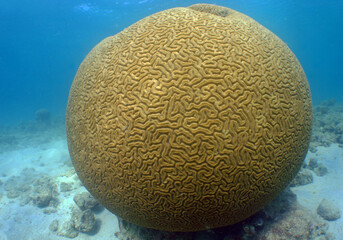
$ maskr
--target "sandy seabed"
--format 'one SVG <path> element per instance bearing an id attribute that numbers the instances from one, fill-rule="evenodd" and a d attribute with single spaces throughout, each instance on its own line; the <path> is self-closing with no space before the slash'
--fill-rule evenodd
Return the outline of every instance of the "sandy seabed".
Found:
<path id="1" fill-rule="evenodd" d="M 65 133 L 63 124 L 59 124 L 55 128 L 36 131 L 30 131 L 17 129 L 13 131 L 2 131 L 0 138 L 0 240 L 38 239 L 42 240 L 47 239 L 69 239 L 51 228 L 51 223 L 57 220 L 60 224 L 70 220 L 73 211 L 77 206 L 73 199 L 75 195 L 87 191 L 80 182 L 74 170 L 69 156 Z M 310 210 L 316 215 L 317 208 L 322 199 L 326 198 L 337 205 L 342 213 L 343 207 L 343 149 L 342 144 L 332 141 L 325 144 L 314 144 L 307 155 L 305 163 L 309 163 L 310 159 L 315 159 L 326 167 L 328 171 L 324 176 L 318 176 L 313 173 L 313 179 L 312 183 L 296 186 L 291 188 L 296 197 L 299 204 Z M 93 231 L 86 233 L 78 231 L 75 239 L 124 239 L 120 235 L 119 221 L 117 217 L 104 208 L 99 207 L 94 213 L 96 223 Z M 325 221 L 328 225 L 327 233 L 331 234 L 331 238 L 312 238 L 316 239 L 343 239 L 343 216 L 334 221 Z M 42 182 L 49 185 L 53 190 L 47 204 L 40 203 L 39 186 Z M 328 110 L 323 114 L 337 114 L 337 112 L 329 109 L 334 107 L 326 103 Z M 68 185 L 66 190 L 61 191 L 61 184 Z M 211 239 L 197 236 L 191 239 Z M 139 239 L 136 234 L 135 237 L 124 237 L 128 239 Z M 322 139 L 314 139 L 318 142 L 326 142 Z M 251 238 L 247 237 L 241 239 L 255 239 L 250 233 Z"/>
<path id="2" fill-rule="evenodd" d="M 43 240 L 48 239 L 69 239 L 49 230 L 49 226 L 53 220 L 59 220 L 62 222 L 70 218 L 72 208 L 76 206 L 73 199 L 76 193 L 81 193 L 86 191 L 79 180 L 72 166 L 68 151 L 65 135 L 63 131 L 44 131 L 39 134 L 23 136 L 19 137 L 19 142 L 16 143 L 16 150 L 5 151 L 0 154 L 0 178 L 1 182 L 0 191 L 0 240 L 39 239 Z M 119 231 L 117 217 L 104 208 L 94 214 L 99 226 L 96 232 L 89 234 L 81 233 L 73 239 L 114 239 L 114 232 Z M 45 207 L 39 207 L 34 202 L 34 183 L 42 179 L 44 181 L 51 180 L 57 189 L 57 194 L 51 198 L 56 202 Z M 8 196 L 9 191 L 5 190 L 5 183 L 14 177 L 15 181 L 15 191 L 19 191 L 22 195 L 16 197 Z M 71 191 L 62 192 L 58 192 L 61 182 L 71 185 Z M 21 189 L 21 184 L 31 189 Z"/>

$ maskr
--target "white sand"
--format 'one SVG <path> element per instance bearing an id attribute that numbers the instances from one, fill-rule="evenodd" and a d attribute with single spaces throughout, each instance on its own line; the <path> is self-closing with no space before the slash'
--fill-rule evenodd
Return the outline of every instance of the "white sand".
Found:
<path id="1" fill-rule="evenodd" d="M 39 239 L 43 240 L 48 239 L 66 239 L 68 238 L 58 236 L 49 230 L 49 226 L 52 221 L 56 219 L 61 221 L 70 219 L 71 208 L 76 206 L 73 200 L 73 196 L 77 193 L 85 191 L 85 189 L 80 183 L 75 174 L 71 165 L 66 142 L 65 137 L 63 136 L 52 141 L 19 150 L 2 153 L 0 155 L 0 178 L 3 183 L 10 177 L 16 175 L 20 175 L 25 168 L 34 168 L 40 175 L 48 175 L 52 177 L 59 187 L 59 182 L 69 182 L 73 183 L 73 190 L 69 192 L 60 193 L 58 197 L 60 202 L 55 213 L 45 214 L 42 208 L 39 208 L 31 203 L 21 206 L 18 198 L 12 199 L 8 199 L 3 189 L 4 184 L 2 186 L 3 195 L 0 201 L 0 240 L 7 239 L 11 240 L 26 239 Z M 315 156 L 322 163 L 327 166 L 329 171 L 327 175 L 319 177 L 314 174 L 314 182 L 308 185 L 292 188 L 297 195 L 299 203 L 309 208 L 314 212 L 322 199 L 326 198 L 337 203 L 342 211 L 343 207 L 343 149 L 334 144 L 329 147 L 319 147 L 317 153 L 309 153 L 306 159 L 306 161 Z M 96 213 L 95 217 L 100 223 L 100 230 L 94 235 L 89 235 L 84 233 L 80 233 L 76 240 L 83 239 L 107 239 L 105 240 L 116 239 L 114 233 L 119 230 L 117 218 L 105 209 L 99 213 Z M 335 235 L 337 239 L 342 239 L 343 233 L 343 216 L 339 220 L 335 221 L 329 222 L 329 231 Z M 26 184 L 33 184 L 29 182 Z"/>
<path id="2" fill-rule="evenodd" d="M 324 164 L 328 169 L 328 173 L 324 176 L 317 176 L 313 174 L 314 179 L 312 184 L 292 188 L 292 191 L 295 193 L 300 204 L 310 209 L 315 213 L 318 206 L 322 199 L 325 198 L 337 204 L 340 209 L 342 214 L 343 206 L 343 148 L 341 148 L 336 144 L 331 144 L 331 147 L 317 147 L 318 151 L 315 153 L 308 153 L 305 161 L 309 161 L 310 158 L 317 158 L 319 163 Z M 343 239 L 343 214 L 342 217 L 335 221 L 329 221 L 329 232 L 336 236 L 337 240 Z"/>
<path id="3" fill-rule="evenodd" d="M 60 202 L 56 213 L 46 214 L 43 212 L 44 208 L 39 208 L 31 203 L 21 206 L 18 198 L 12 199 L 8 199 L 3 189 L 1 191 L 3 195 L 0 201 L 0 240 L 17 240 L 21 239 L 26 240 L 43 240 L 50 239 L 48 240 L 69 239 L 60 236 L 49 230 L 49 226 L 52 221 L 56 219 L 61 221 L 70 219 L 71 207 L 77 207 L 73 200 L 73 196 L 86 190 L 75 177 L 76 176 L 71 165 L 66 140 L 64 138 L 34 147 L 30 147 L 19 150 L 7 152 L 0 154 L 0 178 L 3 183 L 12 176 L 19 176 L 25 168 L 34 168 L 40 175 L 48 175 L 52 177 L 59 187 L 59 182 L 72 182 L 74 186 L 72 191 L 59 193 L 58 198 Z M 77 240 L 84 239 L 96 239 L 103 240 L 117 239 L 113 234 L 119 230 L 117 217 L 104 208 L 101 212 L 95 214 L 96 219 L 100 224 L 100 230 L 94 235 L 89 235 L 81 232 L 75 239 Z M 29 182 L 26 184 L 33 184 Z"/>

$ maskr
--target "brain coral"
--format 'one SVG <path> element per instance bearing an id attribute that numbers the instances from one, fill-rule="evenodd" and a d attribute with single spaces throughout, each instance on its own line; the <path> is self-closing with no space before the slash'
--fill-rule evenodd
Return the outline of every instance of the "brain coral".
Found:
<path id="1" fill-rule="evenodd" d="M 76 171 L 88 191 L 113 213 L 128 221 L 146 227 L 170 231 L 195 231 L 232 224 L 245 219 L 259 210 L 285 188 L 296 174 L 307 152 L 311 131 L 312 118 L 311 95 L 306 77 L 300 64 L 287 45 L 271 32 L 246 15 L 227 8 L 203 4 L 182 8 L 174 8 L 157 13 L 143 19 L 117 34 L 105 39 L 96 46 L 83 61 L 76 75 L 70 91 L 66 122 L 69 151 Z"/>

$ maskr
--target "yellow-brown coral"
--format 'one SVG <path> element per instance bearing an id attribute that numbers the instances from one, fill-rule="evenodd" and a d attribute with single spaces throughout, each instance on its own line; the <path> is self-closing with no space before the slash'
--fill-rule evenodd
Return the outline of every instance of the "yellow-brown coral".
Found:
<path id="1" fill-rule="evenodd" d="M 249 217 L 281 192 L 296 174 L 307 152 L 311 132 L 312 114 L 310 90 L 302 67 L 287 45 L 271 32 L 246 15 L 227 8 L 204 4 L 198 4 L 185 8 L 174 8 L 157 13 L 145 18 L 112 37 L 106 38 L 91 51 L 80 66 L 71 88 L 68 104 L 66 122 L 69 151 L 77 173 L 87 189 L 110 211 L 127 220 L 145 227 L 171 231 L 195 231 L 232 224 Z"/>

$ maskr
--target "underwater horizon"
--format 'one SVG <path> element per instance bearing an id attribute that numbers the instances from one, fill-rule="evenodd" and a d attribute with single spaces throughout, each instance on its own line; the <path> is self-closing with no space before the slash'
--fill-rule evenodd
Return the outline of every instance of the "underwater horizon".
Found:
<path id="1" fill-rule="evenodd" d="M 100 0 L 96 1 L 78 0 L 14 0 L 0 2 L 0 70 L 2 74 L 0 95 L 0 240 L 35 239 L 64 240 L 68 239 L 139 240 L 282 240 L 343 240 L 343 64 L 343 0 L 261 0 Z M 137 22 L 154 14 L 173 8 L 185 8 L 198 3 L 212 4 L 217 7 L 200 5 L 191 9 L 205 15 L 205 22 L 213 24 L 202 37 L 212 37 L 211 28 L 235 12 L 220 7 L 228 8 L 248 16 L 258 23 L 242 16 L 230 30 L 230 47 L 215 46 L 208 42 L 198 47 L 196 37 L 184 44 L 193 58 L 176 49 L 158 52 L 153 58 L 132 53 L 140 47 L 131 37 L 141 38 L 152 53 L 159 42 L 144 31 L 149 28 L 144 23 L 168 19 L 167 15 L 129 27 Z M 242 31 L 253 35 L 242 41 L 247 54 L 236 53 L 240 40 L 234 33 Z M 182 24 L 176 25 L 180 37 L 182 45 L 188 33 Z M 168 13 L 177 21 L 185 15 L 175 10 Z M 188 13 L 195 25 L 203 18 Z M 119 33 L 118 37 L 99 44 L 103 40 Z M 230 59 L 222 58 L 231 46 Z M 194 27 L 191 36 L 199 36 Z M 146 71 L 148 64 L 157 68 Z M 240 59 L 240 64 L 235 65 L 234 58 Z M 214 38 L 227 39 L 221 35 Z"/>

